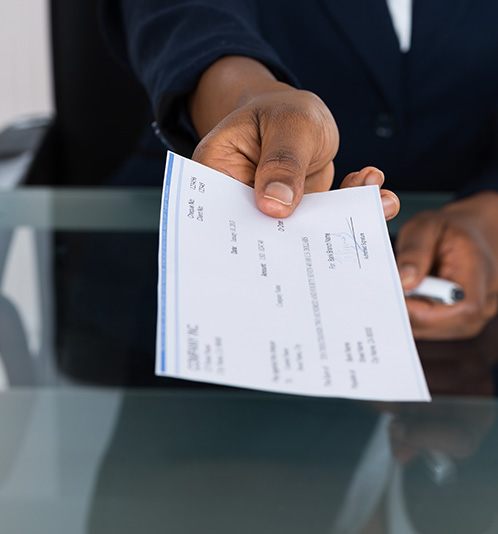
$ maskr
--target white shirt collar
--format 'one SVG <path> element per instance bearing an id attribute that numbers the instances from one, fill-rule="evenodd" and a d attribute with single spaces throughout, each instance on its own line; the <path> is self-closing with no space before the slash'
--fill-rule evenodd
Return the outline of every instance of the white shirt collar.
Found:
<path id="1" fill-rule="evenodd" d="M 395 32 L 398 38 L 401 52 L 408 52 L 411 44 L 412 22 L 412 6 L 413 0 L 386 0 L 392 20 Z"/>

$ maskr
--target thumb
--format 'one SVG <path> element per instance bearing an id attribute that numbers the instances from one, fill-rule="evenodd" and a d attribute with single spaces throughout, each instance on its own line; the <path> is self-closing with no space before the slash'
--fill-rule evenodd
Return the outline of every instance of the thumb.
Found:
<path id="1" fill-rule="evenodd" d="M 409 290 L 414 288 L 421 282 L 424 277 L 428 275 L 433 267 L 436 258 L 438 245 L 442 229 L 442 225 L 438 219 L 431 213 L 427 212 L 413 218 L 404 225 L 398 235 L 396 242 L 396 256 L 401 282 L 404 290 Z"/>
<path id="2" fill-rule="evenodd" d="M 254 177 L 254 184 L 256 201 L 260 210 L 270 216 L 281 218 L 290 216 L 301 201 L 306 185 L 313 191 L 329 189 L 334 175 L 333 159 L 337 153 L 339 138 L 337 127 L 332 115 L 321 99 L 315 95 L 306 91 L 291 90 L 284 93 L 274 94 L 272 98 L 279 98 L 282 102 L 267 102 L 264 112 L 259 112 L 257 117 L 260 143 L 260 153 Z"/>
<path id="3" fill-rule="evenodd" d="M 332 150 L 322 149 L 316 152 L 321 143 L 317 143 L 317 136 L 324 125 L 309 124 L 300 117 L 288 113 L 279 115 L 275 114 L 271 120 L 267 121 L 261 135 L 261 151 L 259 161 L 255 173 L 255 181 L 254 186 L 257 205 L 261 211 L 271 216 L 281 218 L 290 216 L 301 201 L 304 191 L 305 181 L 308 174 L 313 174 L 321 170 L 328 165 L 335 154 Z"/>
<path id="4" fill-rule="evenodd" d="M 263 144 L 260 160 L 255 173 L 255 192 L 257 204 L 260 210 L 268 215 L 279 218 L 283 218 L 291 215 L 301 200 L 303 195 L 308 165 L 311 158 L 305 151 L 297 149 L 288 143 L 288 139 L 280 142 L 279 136 Z"/>

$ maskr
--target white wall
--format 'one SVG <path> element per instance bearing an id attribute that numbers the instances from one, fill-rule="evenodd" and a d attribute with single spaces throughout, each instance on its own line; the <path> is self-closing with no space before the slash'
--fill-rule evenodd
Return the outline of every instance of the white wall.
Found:
<path id="1" fill-rule="evenodd" d="M 0 0 L 0 130 L 13 119 L 28 115 L 50 114 L 53 109 L 51 90 L 49 39 L 48 0 Z"/>

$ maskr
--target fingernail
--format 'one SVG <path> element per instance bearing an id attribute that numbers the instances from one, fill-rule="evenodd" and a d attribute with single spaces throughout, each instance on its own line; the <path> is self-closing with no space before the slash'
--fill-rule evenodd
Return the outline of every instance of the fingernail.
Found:
<path id="1" fill-rule="evenodd" d="M 388 195 L 386 195 L 381 197 L 382 204 L 385 217 L 387 218 L 392 217 L 396 214 L 398 207 L 398 205 L 394 198 Z"/>
<path id="2" fill-rule="evenodd" d="M 403 286 L 410 286 L 417 278 L 417 268 L 413 265 L 408 264 L 400 267 L 399 271 L 401 282 Z"/>
<path id="3" fill-rule="evenodd" d="M 382 171 L 378 170 L 374 171 L 370 171 L 365 178 L 365 185 L 378 185 L 383 183 L 384 179 L 384 175 Z"/>
<path id="4" fill-rule="evenodd" d="M 292 189 L 287 185 L 283 183 L 279 182 L 270 182 L 266 187 L 264 195 L 264 198 L 274 200 L 282 204 L 287 206 L 291 206 L 294 198 L 294 193 Z"/>

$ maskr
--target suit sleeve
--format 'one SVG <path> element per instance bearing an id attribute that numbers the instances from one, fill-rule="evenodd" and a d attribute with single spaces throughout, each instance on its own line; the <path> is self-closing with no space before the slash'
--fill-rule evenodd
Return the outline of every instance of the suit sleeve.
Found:
<path id="1" fill-rule="evenodd" d="M 145 87 L 151 100 L 162 135 L 170 148 L 189 156 L 198 139 L 186 110 L 186 99 L 189 92 L 193 90 L 201 74 L 216 60 L 227 55 L 243 55 L 259 60 L 269 68 L 279 80 L 296 85 L 297 81 L 262 35 L 259 28 L 257 4 L 255 0 L 204 0 L 200 1 L 170 0 L 103 0 L 101 7 L 101 20 L 103 24 L 105 38 L 113 53 L 132 70 Z"/>

